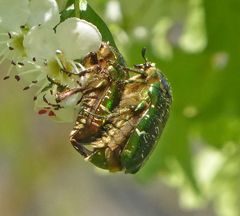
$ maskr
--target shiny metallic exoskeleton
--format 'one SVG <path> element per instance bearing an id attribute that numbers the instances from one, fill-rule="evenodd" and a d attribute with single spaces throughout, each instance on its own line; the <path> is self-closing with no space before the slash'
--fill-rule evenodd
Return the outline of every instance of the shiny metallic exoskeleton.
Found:
<path id="1" fill-rule="evenodd" d="M 70 140 L 77 151 L 86 159 L 98 167 L 114 172 L 123 170 L 127 173 L 136 173 L 141 167 L 149 156 L 158 141 L 169 115 L 170 106 L 172 101 L 171 92 L 167 79 L 153 63 L 146 61 L 144 51 L 143 56 L 145 60 L 145 64 L 136 65 L 133 69 L 128 68 L 123 64 L 119 64 L 115 61 L 116 66 L 110 65 L 104 69 L 107 74 L 105 78 L 101 77 L 92 83 L 91 87 L 91 91 L 86 91 L 82 100 L 82 109 L 79 113 L 74 128 L 71 133 Z M 103 76 L 104 72 L 96 72 L 92 72 L 93 77 Z M 117 76 L 112 76 L 108 70 L 112 70 L 113 67 Z M 128 72 L 138 73 L 128 79 Z"/>

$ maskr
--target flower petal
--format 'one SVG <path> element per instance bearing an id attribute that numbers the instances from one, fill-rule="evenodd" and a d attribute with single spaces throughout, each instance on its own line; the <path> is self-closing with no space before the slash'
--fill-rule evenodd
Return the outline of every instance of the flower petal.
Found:
<path id="1" fill-rule="evenodd" d="M 43 78 L 44 80 L 46 76 L 43 72 L 40 66 L 35 64 L 34 62 L 30 62 L 26 61 L 25 63 L 24 61 L 24 65 L 16 65 L 16 70 L 15 72 L 18 77 L 22 80 L 29 84 L 34 83 L 38 86 L 42 86 L 43 84 L 42 85 Z M 37 80 L 37 84 L 36 82 Z"/>
<path id="2" fill-rule="evenodd" d="M 30 13 L 29 8 L 29 1 L 27 0 L 0 0 L 0 26 L 4 28 L 7 31 L 13 32 L 11 31 L 17 32 L 21 29 L 18 28 L 23 25 L 25 25 Z"/>
<path id="3" fill-rule="evenodd" d="M 49 28 L 46 26 L 36 26 L 31 29 L 27 34 L 24 39 L 23 44 L 25 48 L 25 50 L 27 54 L 30 59 L 35 58 L 38 60 L 41 59 L 49 59 L 53 58 L 57 49 L 56 35 L 54 33 L 53 29 Z"/>
<path id="4" fill-rule="evenodd" d="M 57 4 L 58 4 L 59 10 L 60 12 L 64 10 L 65 9 L 68 2 L 68 0 L 56 0 Z"/>
<path id="5" fill-rule="evenodd" d="M 58 6 L 55 0 L 31 0 L 30 3 L 29 7 L 31 12 L 30 16 L 28 20 L 28 25 L 31 27 L 41 24 L 47 25 L 53 28 L 54 27 L 60 22 L 60 19 Z"/>
<path id="6" fill-rule="evenodd" d="M 102 41 L 102 37 L 97 27 L 87 21 L 76 18 L 69 18 L 59 25 L 56 30 L 56 33 L 59 44 L 61 50 L 67 58 L 74 60 L 76 59 L 80 59 L 85 56 L 90 52 L 94 52 L 98 50 L 100 47 Z"/>

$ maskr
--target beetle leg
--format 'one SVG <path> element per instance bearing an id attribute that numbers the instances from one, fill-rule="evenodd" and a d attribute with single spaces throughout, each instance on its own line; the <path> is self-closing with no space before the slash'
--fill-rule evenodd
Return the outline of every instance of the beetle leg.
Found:
<path id="1" fill-rule="evenodd" d="M 110 120 L 115 117 L 123 115 L 129 112 L 138 112 L 144 110 L 145 107 L 147 103 L 147 101 L 145 100 L 141 101 L 139 104 L 135 105 L 130 105 L 127 107 L 121 108 L 123 109 L 118 110 L 118 112 L 113 112 L 106 116 L 106 120 Z"/>
<path id="2" fill-rule="evenodd" d="M 97 71 L 101 70 L 100 69 L 99 65 L 94 65 L 90 67 L 82 70 L 80 71 L 78 72 L 80 73 L 74 73 L 67 70 L 63 68 L 61 68 L 61 71 L 65 73 L 70 76 L 78 76 L 80 77 L 85 75 L 85 74 Z"/>
<path id="3" fill-rule="evenodd" d="M 127 107 L 129 108 L 123 108 L 121 109 L 117 112 L 113 112 L 111 113 L 105 117 L 106 119 L 106 121 L 110 121 L 112 118 L 120 116 L 130 111 L 131 109 L 131 107 Z"/>
<path id="4" fill-rule="evenodd" d="M 85 158 L 89 156 L 89 154 L 90 156 L 92 152 L 83 146 L 84 145 L 78 142 L 73 138 L 70 138 L 70 141 L 74 148 Z"/>
<path id="5" fill-rule="evenodd" d="M 92 87 L 77 87 L 72 89 L 68 89 L 64 91 L 57 94 L 56 97 L 56 101 L 59 102 L 60 102 L 71 96 L 80 92 L 82 92 L 83 96 L 84 94 L 88 94 L 96 90 L 101 88 L 106 85 L 106 83 L 104 79 L 103 81 L 102 81 L 96 86 Z M 78 105 L 81 101 L 82 100 L 80 99 L 81 100 L 77 102 Z M 88 85 L 90 86 L 90 84 Z"/>
<path id="6" fill-rule="evenodd" d="M 83 91 L 85 89 L 83 88 L 76 88 L 72 89 L 69 89 L 67 90 L 56 94 L 56 101 L 59 102 L 60 102 L 71 96 L 75 94 Z"/>
<path id="7" fill-rule="evenodd" d="M 144 80 L 133 80 L 130 79 L 122 81 L 124 82 L 124 84 L 138 83 L 143 84 L 148 83 Z"/>
<path id="8" fill-rule="evenodd" d="M 82 111 L 86 112 L 86 113 L 98 118 L 102 119 L 106 119 L 107 117 L 108 116 L 99 115 L 89 111 L 85 109 Z"/>
<path id="9" fill-rule="evenodd" d="M 147 73 L 145 72 L 146 71 L 141 69 L 135 68 L 122 67 L 123 70 L 127 72 L 131 72 L 142 75 L 143 77 L 147 77 Z"/>

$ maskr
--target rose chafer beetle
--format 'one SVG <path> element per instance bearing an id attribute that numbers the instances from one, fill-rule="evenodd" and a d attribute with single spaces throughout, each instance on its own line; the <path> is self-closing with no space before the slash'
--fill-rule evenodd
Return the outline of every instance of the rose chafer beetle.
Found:
<path id="1" fill-rule="evenodd" d="M 83 147 L 84 145 L 89 143 L 96 139 L 101 133 L 102 127 L 105 122 L 105 118 L 118 104 L 120 100 L 124 85 L 124 80 L 128 79 L 129 77 L 128 71 L 121 69 L 125 67 L 125 63 L 120 53 L 117 51 L 107 43 L 103 43 L 97 53 L 91 53 L 83 59 L 81 63 L 85 69 L 81 71 L 78 75 L 65 71 L 63 71 L 71 76 L 77 76 L 76 82 L 79 82 L 79 87 L 71 89 L 67 88 L 59 92 L 56 96 L 57 102 L 61 102 L 75 94 L 81 94 L 81 97 L 77 104 L 80 110 L 77 117 L 75 125 L 70 135 L 70 141 L 73 146 L 79 153 L 85 157 L 90 154 L 89 150 Z M 51 104 L 44 97 L 44 99 L 47 104 L 56 108 L 64 108 L 57 104 Z"/>
<path id="2" fill-rule="evenodd" d="M 110 114 L 101 116 L 92 113 L 92 117 L 103 118 L 104 120 L 101 129 L 88 143 L 81 139 L 78 139 L 77 144 L 77 150 L 89 161 L 98 167 L 114 172 L 123 170 L 127 173 L 136 173 L 145 162 L 156 145 L 161 135 L 169 115 L 169 110 L 171 105 L 172 99 L 170 87 L 164 75 L 157 69 L 153 63 L 147 62 L 146 59 L 144 64 L 136 65 L 133 70 L 122 66 L 122 70 L 135 72 L 139 74 L 124 81 L 125 83 L 123 92 L 121 96 L 119 104 Z M 144 60 L 145 58 L 145 52 L 143 52 Z"/>
<path id="3" fill-rule="evenodd" d="M 147 159 L 158 141 L 167 120 L 172 99 L 169 85 L 163 74 L 157 69 L 153 63 L 146 61 L 145 56 L 145 52 L 142 52 L 146 63 L 137 65 L 132 69 L 126 67 L 122 60 L 121 55 L 108 45 L 104 43 L 98 52 L 89 54 L 83 61 L 83 66 L 87 69 L 79 75 L 80 79 L 80 88 L 68 89 L 60 92 L 57 98 L 60 102 L 72 95 L 80 92 L 82 95 L 80 102 L 80 110 L 74 127 L 70 135 L 70 142 L 79 153 L 86 159 L 98 167 L 114 172 L 123 170 L 127 173 L 136 173 Z M 128 76 L 129 71 L 138 74 L 130 78 Z"/>

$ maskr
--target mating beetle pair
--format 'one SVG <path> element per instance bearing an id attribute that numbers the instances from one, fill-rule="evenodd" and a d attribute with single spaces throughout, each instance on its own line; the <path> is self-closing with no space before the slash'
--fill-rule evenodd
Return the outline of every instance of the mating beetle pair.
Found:
<path id="1" fill-rule="evenodd" d="M 63 100 L 70 95 L 81 92 L 82 96 L 79 102 L 80 110 L 74 127 L 70 135 L 70 141 L 76 150 L 86 159 L 98 167 L 114 172 L 123 170 L 127 173 L 136 173 L 147 159 L 157 143 L 168 118 L 170 108 L 172 100 L 170 87 L 164 75 L 157 69 L 153 63 L 147 61 L 145 57 L 145 49 L 142 53 L 145 62 L 131 69 L 126 66 L 120 54 L 109 45 L 104 42 L 97 53 L 91 53 L 83 59 L 82 64 L 87 69 L 79 74 L 79 78 L 85 82 L 78 88 L 61 92 L 58 96 L 59 100 Z M 137 74 L 129 79 L 129 71 Z"/>
<path id="2" fill-rule="evenodd" d="M 141 64 L 143 74 L 134 76 L 128 80 L 128 83 L 126 84 L 119 104 L 108 117 L 102 131 L 101 136 L 89 144 L 94 149 L 87 157 L 87 159 L 99 167 L 113 171 L 123 170 L 127 173 L 133 173 L 137 172 L 153 150 L 158 139 L 161 134 L 167 120 L 171 103 L 170 89 L 164 76 L 150 63 Z"/>

